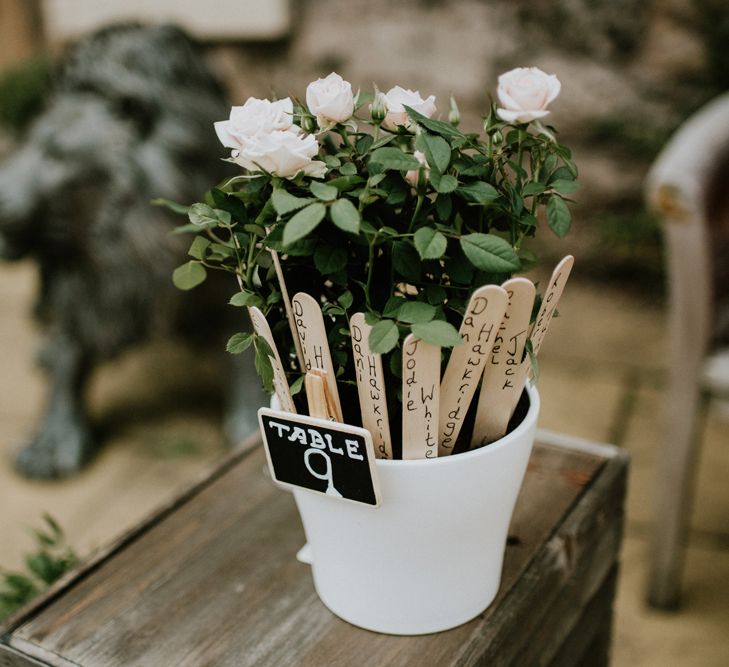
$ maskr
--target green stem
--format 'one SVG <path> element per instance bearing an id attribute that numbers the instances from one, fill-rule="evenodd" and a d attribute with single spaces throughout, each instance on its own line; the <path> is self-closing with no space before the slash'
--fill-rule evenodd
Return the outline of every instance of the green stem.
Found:
<path id="1" fill-rule="evenodd" d="M 521 190 L 522 182 L 521 172 L 522 168 L 523 152 L 523 146 L 522 141 L 524 133 L 520 128 L 518 131 L 518 142 L 517 159 L 517 163 L 519 170 L 517 173 L 517 181 L 519 189 Z"/>
<path id="2" fill-rule="evenodd" d="M 423 194 L 418 194 L 418 197 L 415 209 L 412 216 L 408 229 L 408 233 L 412 233 L 414 224 L 421 210 L 424 200 Z"/>
<path id="3" fill-rule="evenodd" d="M 257 244 L 256 237 L 253 235 L 250 236 L 246 267 L 245 282 L 247 287 L 252 288 L 252 275 L 255 264 L 254 265 L 253 257 Z"/>
<path id="4" fill-rule="evenodd" d="M 369 245 L 368 256 L 368 271 L 367 275 L 365 297 L 368 308 L 372 308 L 370 294 L 371 296 L 371 286 L 373 275 L 375 255 L 375 249 L 379 232 L 376 232 Z"/>
<path id="5" fill-rule="evenodd" d="M 234 249 L 236 257 L 237 268 L 235 271 L 237 281 L 240 289 L 243 291 L 244 287 L 241 275 L 242 270 L 241 261 L 241 249 L 239 241 L 235 234 L 232 224 L 227 227 L 233 241 Z M 250 284 L 247 280 L 246 285 Z M 251 240 L 255 237 L 251 236 Z"/>
<path id="6" fill-rule="evenodd" d="M 340 126 L 337 131 L 340 135 L 347 149 L 351 151 L 352 147 L 349 140 L 349 135 L 345 126 Z"/>

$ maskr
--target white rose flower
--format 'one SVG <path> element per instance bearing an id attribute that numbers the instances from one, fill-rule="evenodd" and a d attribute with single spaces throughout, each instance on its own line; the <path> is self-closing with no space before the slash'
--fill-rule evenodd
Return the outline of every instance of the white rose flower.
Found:
<path id="1" fill-rule="evenodd" d="M 406 181 L 415 188 L 418 184 L 420 172 L 420 168 L 416 170 L 411 170 L 406 172 L 405 177 Z M 425 155 L 419 151 L 415 151 L 413 155 L 421 164 L 424 168 L 424 175 L 427 180 L 430 170 Z"/>
<path id="2" fill-rule="evenodd" d="M 501 106 L 497 110 L 499 117 L 506 122 L 513 122 L 526 123 L 550 114 L 546 107 L 559 95 L 561 84 L 556 75 L 549 75 L 534 66 L 530 68 L 516 68 L 499 76 L 497 93 Z"/>
<path id="3" fill-rule="evenodd" d="M 274 102 L 264 99 L 249 98 L 243 106 L 232 107 L 229 120 L 214 123 L 216 133 L 223 146 L 234 149 L 240 149 L 244 140 L 253 137 L 258 134 L 267 134 L 274 131 L 289 131 L 297 134 L 301 131 L 299 127 L 293 124 L 293 103 L 291 99 L 287 98 Z"/>
<path id="4" fill-rule="evenodd" d="M 350 83 L 342 79 L 340 75 L 333 72 L 323 79 L 318 79 L 307 86 L 306 93 L 306 101 L 310 112 L 316 117 L 320 128 L 324 128 L 332 123 L 343 122 L 349 119 L 354 111 L 354 105 L 352 88 Z"/>
<path id="5" fill-rule="evenodd" d="M 404 107 L 406 105 L 425 116 L 430 117 L 436 112 L 435 101 L 433 94 L 423 101 L 419 91 L 413 91 L 396 86 L 383 95 L 388 110 L 382 125 L 387 129 L 393 131 L 397 131 L 397 126 L 401 125 L 409 128 L 411 124 L 410 120 Z"/>
<path id="6" fill-rule="evenodd" d="M 326 174 L 326 166 L 324 162 L 312 159 L 319 153 L 319 145 L 314 135 L 303 135 L 291 130 L 273 131 L 266 134 L 260 133 L 252 137 L 243 138 L 239 149 L 234 149 L 232 153 L 232 160 L 237 164 L 250 171 L 258 171 L 262 169 L 272 174 L 286 178 L 293 177 L 302 170 L 306 175 L 321 179 Z"/>

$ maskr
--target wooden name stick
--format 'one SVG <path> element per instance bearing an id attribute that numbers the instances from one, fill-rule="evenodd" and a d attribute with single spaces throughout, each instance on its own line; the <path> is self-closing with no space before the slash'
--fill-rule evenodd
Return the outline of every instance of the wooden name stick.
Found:
<path id="1" fill-rule="evenodd" d="M 282 363 L 267 321 L 258 307 L 248 307 L 248 311 L 255 333 L 265 339 L 273 352 L 274 357 L 269 355 L 273 369 L 273 378 L 274 390 L 283 411 L 297 413 L 290 391 Z"/>
<path id="2" fill-rule="evenodd" d="M 563 258 L 554 269 L 549 284 L 538 313 L 529 339 L 532 346 L 532 353 L 535 358 L 540 349 L 569 276 L 574 262 L 574 256 L 568 255 Z M 529 359 L 525 359 L 519 372 L 519 383 L 524 384 L 528 373 L 533 376 L 533 370 Z M 513 415 L 519 396 L 517 395 L 511 411 Z"/>
<path id="3" fill-rule="evenodd" d="M 506 291 L 501 286 L 489 285 L 478 288 L 473 294 L 468 304 L 463 321 L 459 330 L 463 344 L 454 348 L 442 380 L 440 392 L 439 425 L 439 456 L 451 454 L 485 367 L 488 356 L 492 349 L 499 327 L 503 321 L 508 299 Z"/>
<path id="4" fill-rule="evenodd" d="M 563 258 L 555 268 L 550 279 L 550 282 L 541 305 L 530 339 L 532 343 L 533 354 L 536 356 L 540 349 L 548 328 L 573 266 L 574 262 L 574 256 L 568 255 Z"/>
<path id="5" fill-rule="evenodd" d="M 375 453 L 378 458 L 392 459 L 393 455 L 389 425 L 385 386 L 381 355 L 371 353 L 368 342 L 371 328 L 365 321 L 364 313 L 355 313 L 350 320 L 350 327 L 357 385 L 363 425 L 372 435 Z"/>
<path id="6" fill-rule="evenodd" d="M 327 390 L 334 404 L 336 421 L 343 421 L 341 405 L 335 380 L 336 376 L 330 353 L 323 317 L 320 306 L 314 298 L 305 293 L 299 292 L 292 298 L 292 305 L 298 338 L 300 343 L 306 372 L 316 369 L 326 371 Z"/>
<path id="7" fill-rule="evenodd" d="M 402 459 L 436 458 L 438 454 L 438 433 L 440 378 L 440 347 L 425 342 L 410 334 L 404 341 L 402 355 Z"/>
<path id="8" fill-rule="evenodd" d="M 303 372 L 305 368 L 303 356 L 298 336 L 288 291 L 279 258 L 278 252 L 269 248 L 270 253 L 281 292 L 286 315 L 292 335 L 299 368 Z M 271 229 L 269 227 L 266 233 L 270 233 Z"/>
<path id="9" fill-rule="evenodd" d="M 496 336 L 490 357 L 485 367 L 470 447 L 476 447 L 501 437 L 505 434 L 513 409 L 523 389 L 524 381 L 521 369 L 525 345 L 527 340 L 536 290 L 534 284 L 526 278 L 512 278 L 501 285 L 509 297 L 503 321 Z"/>

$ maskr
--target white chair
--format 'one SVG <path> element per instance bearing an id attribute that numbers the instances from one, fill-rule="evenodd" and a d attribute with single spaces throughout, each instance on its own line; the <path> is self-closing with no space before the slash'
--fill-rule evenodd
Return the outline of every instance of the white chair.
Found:
<path id="1" fill-rule="evenodd" d="M 648 203 L 664 221 L 669 295 L 669 318 L 668 380 L 658 476 L 657 501 L 653 531 L 648 593 L 649 604 L 661 608 L 673 608 L 679 604 L 684 543 L 691 504 L 695 467 L 698 456 L 700 415 L 706 394 L 719 394 L 729 398 L 729 351 L 712 350 L 711 345 L 715 324 L 715 302 L 722 289 L 715 279 L 720 268 L 725 274 L 729 268 L 729 255 L 719 267 L 714 254 L 716 239 L 729 237 L 729 93 L 706 105 L 681 126 L 655 161 L 647 178 L 646 193 Z M 729 286 L 723 278 L 724 296 L 729 292 Z"/>

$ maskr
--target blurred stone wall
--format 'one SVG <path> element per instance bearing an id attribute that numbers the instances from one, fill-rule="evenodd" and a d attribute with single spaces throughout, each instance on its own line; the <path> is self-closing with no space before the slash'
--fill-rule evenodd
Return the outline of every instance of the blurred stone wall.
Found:
<path id="1" fill-rule="evenodd" d="M 583 187 L 576 197 L 576 223 L 568 244 L 589 259 L 598 274 L 604 269 L 628 275 L 652 270 L 659 279 L 661 261 L 656 224 L 641 209 L 641 186 L 646 169 L 671 131 L 694 109 L 718 91 L 717 82 L 711 79 L 706 22 L 712 11 L 722 16 L 728 11 L 723 0 L 399 0 L 307 0 L 294 4 L 294 29 L 289 39 L 276 44 L 214 47 L 214 62 L 229 84 L 233 101 L 240 104 L 247 96 L 303 95 L 307 82 L 335 70 L 356 86 L 369 90 L 374 80 L 382 90 L 396 84 L 436 95 L 439 108 L 445 115 L 450 92 L 458 98 L 465 129 L 476 130 L 490 95 L 495 95 L 497 74 L 513 67 L 534 65 L 559 76 L 564 86 L 549 119 L 558 129 L 563 140 L 574 148 Z M 605 257 L 606 242 L 614 255 Z"/>

